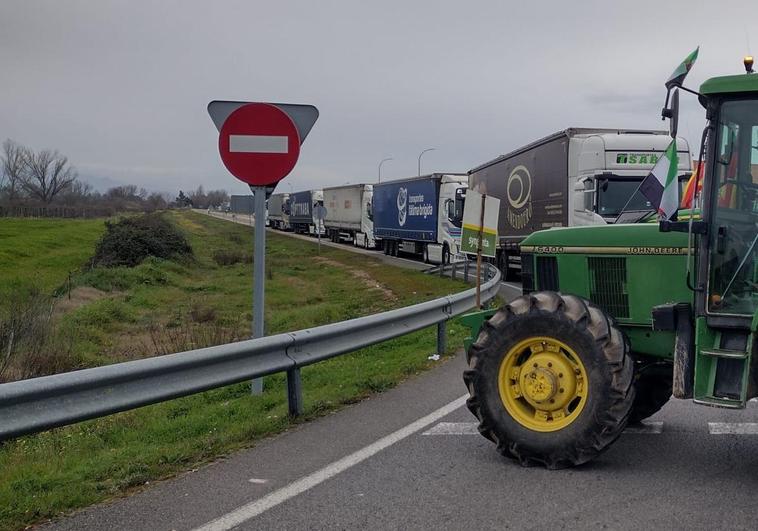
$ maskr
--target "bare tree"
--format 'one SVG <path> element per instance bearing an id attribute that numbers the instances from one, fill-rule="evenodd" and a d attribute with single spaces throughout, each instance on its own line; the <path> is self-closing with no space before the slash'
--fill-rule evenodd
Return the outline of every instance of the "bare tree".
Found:
<path id="1" fill-rule="evenodd" d="M 59 193 L 67 188 L 75 181 L 77 176 L 75 171 L 69 164 L 67 158 L 56 151 L 45 150 L 35 153 L 30 150 L 24 150 L 24 163 L 26 170 L 23 174 L 22 185 L 27 192 L 41 200 L 44 204 L 49 204 Z"/>
<path id="2" fill-rule="evenodd" d="M 0 188 L 5 188 L 7 192 L 7 196 L 10 201 L 14 200 L 18 194 L 21 188 L 26 167 L 25 163 L 27 148 L 7 138 L 2 145 L 3 152 L 1 162 L 2 166 L 0 170 Z"/>

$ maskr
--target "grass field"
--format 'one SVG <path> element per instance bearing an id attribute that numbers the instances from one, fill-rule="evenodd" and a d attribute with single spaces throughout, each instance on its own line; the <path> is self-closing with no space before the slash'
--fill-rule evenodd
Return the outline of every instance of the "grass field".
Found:
<path id="1" fill-rule="evenodd" d="M 303 372 L 304 417 L 296 421 L 288 419 L 284 375 L 267 376 L 263 396 L 250 396 L 248 384 L 240 384 L 24 438 L 0 445 L 0 529 L 14 529 L 141 488 L 146 482 L 168 477 L 250 444 L 261 438 L 388 388 L 431 365 L 427 357 L 435 349 L 435 330 L 429 329 L 306 368 Z M 97 269 L 77 275 L 73 280 L 78 289 L 97 292 L 98 297 L 70 307 L 60 318 L 60 331 L 74 338 L 80 364 L 97 365 L 248 337 L 251 317 L 251 263 L 218 266 L 213 254 L 250 249 L 250 228 L 188 212 L 170 212 L 170 219 L 184 230 L 195 251 L 195 258 L 181 262 L 149 260 L 134 268 Z M 464 284 L 384 265 L 379 260 L 323 246 L 320 257 L 316 246 L 273 233 L 268 238 L 266 320 L 267 334 L 295 330 L 407 305 L 464 289 Z M 96 221 L 87 231 L 74 224 L 75 236 L 67 246 L 72 254 L 57 273 L 50 267 L 47 289 L 54 290 L 67 274 L 68 265 L 85 261 L 99 232 Z M 450 350 L 458 349 L 464 335 L 463 327 L 454 323 L 448 329 Z M 8 239 L 0 241 L 0 257 L 13 255 Z M 23 270 L 3 265 L 24 281 Z M 24 238 L 16 235 L 15 245 L 23 245 Z M 66 242 L 63 226 L 57 240 Z M 34 252 L 23 258 L 34 264 Z M 42 247 L 43 253 L 56 246 Z"/>
<path id="2" fill-rule="evenodd" d="M 66 281 L 69 272 L 78 270 L 92 254 L 94 245 L 104 231 L 103 220 L 74 220 L 2 218 L 0 222 L 0 293 L 12 286 L 35 287 L 44 291 L 50 291 L 62 285 Z"/>

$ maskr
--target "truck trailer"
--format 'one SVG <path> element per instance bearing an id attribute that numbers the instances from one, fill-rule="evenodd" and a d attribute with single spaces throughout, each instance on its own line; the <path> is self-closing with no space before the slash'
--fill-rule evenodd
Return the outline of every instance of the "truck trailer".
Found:
<path id="1" fill-rule="evenodd" d="M 606 129 L 569 128 L 536 141 L 479 166 L 469 171 L 469 188 L 501 199 L 498 229 L 499 239 L 496 262 L 505 277 L 509 278 L 521 269 L 520 242 L 533 232 L 554 227 L 597 225 L 634 222 L 653 208 L 637 188 L 672 141 L 666 131 Z M 682 181 L 689 177 L 692 168 L 689 147 L 685 139 L 678 137 L 679 177 Z"/>
<path id="2" fill-rule="evenodd" d="M 327 211 L 324 223 L 326 235 L 334 242 L 346 241 L 367 249 L 375 249 L 377 242 L 374 235 L 374 227 L 372 206 L 373 192 L 373 184 L 354 184 L 327 188 L 323 190 L 324 205 Z"/>
<path id="3" fill-rule="evenodd" d="M 291 210 L 289 193 L 280 193 L 278 194 L 272 194 L 268 201 L 268 214 L 269 224 L 272 228 L 280 230 L 291 230 L 290 219 Z"/>
<path id="4" fill-rule="evenodd" d="M 425 262 L 442 263 L 449 263 L 453 255 L 458 255 L 465 197 L 469 178 L 464 174 L 434 174 L 375 184 L 373 190 L 374 236 L 382 241 L 382 247 L 385 254 L 396 256 L 401 252 L 422 256 Z"/>
<path id="5" fill-rule="evenodd" d="M 317 205 L 323 205 L 323 194 L 322 190 L 309 190 L 294 193 L 290 195 L 290 213 L 289 222 L 292 229 L 295 233 L 310 234 L 315 234 L 315 224 L 313 218 L 313 207 Z"/>

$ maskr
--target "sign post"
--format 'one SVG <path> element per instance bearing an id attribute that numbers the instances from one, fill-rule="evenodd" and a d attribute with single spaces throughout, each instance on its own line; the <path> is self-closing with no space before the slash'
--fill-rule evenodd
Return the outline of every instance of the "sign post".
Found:
<path id="1" fill-rule="evenodd" d="M 481 307 L 480 295 L 481 275 L 481 260 L 482 256 L 495 258 L 498 239 L 497 231 L 499 212 L 499 199 L 468 189 L 465 203 L 461 237 L 461 252 L 472 255 L 476 255 L 477 259 L 476 282 L 476 302 L 477 308 Z"/>
<path id="2" fill-rule="evenodd" d="M 321 250 L 321 234 L 323 227 L 323 221 L 327 213 L 327 209 L 321 205 L 315 205 L 313 211 L 313 217 L 315 222 L 318 240 L 318 252 L 320 256 Z"/>
<path id="3" fill-rule="evenodd" d="M 305 105 L 226 101 L 213 101 L 208 106 L 208 111 L 219 132 L 218 147 L 221 158 L 226 167 L 235 177 L 249 185 L 254 197 L 254 229 L 253 316 L 252 330 L 254 338 L 264 337 L 265 281 L 265 231 L 266 201 L 278 182 L 291 172 L 299 158 L 300 146 L 318 118 L 318 110 L 313 106 Z M 288 393 L 299 396 L 300 383 L 298 370 L 288 371 Z M 262 391 L 262 379 L 253 380 L 252 392 L 259 395 Z M 302 400 L 294 400 L 289 403 L 298 409 L 302 408 Z"/>

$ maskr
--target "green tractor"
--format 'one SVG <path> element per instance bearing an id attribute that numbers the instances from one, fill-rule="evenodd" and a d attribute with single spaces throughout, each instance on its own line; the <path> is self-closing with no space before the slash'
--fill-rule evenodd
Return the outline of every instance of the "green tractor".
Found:
<path id="1" fill-rule="evenodd" d="M 678 110 L 678 89 L 696 93 L 708 119 L 703 135 L 700 160 L 705 160 L 700 210 L 661 222 L 548 229 L 531 235 L 521 244 L 523 295 L 500 309 L 472 313 L 463 318 L 473 331 L 466 343 L 468 366 L 463 377 L 470 394 L 467 405 L 479 421 L 479 433 L 496 443 L 499 452 L 526 465 L 541 465 L 554 470 L 591 461 L 612 444 L 630 422 L 638 422 L 657 412 L 672 396 L 715 407 L 744 408 L 750 398 L 758 396 L 758 266 L 756 248 L 758 225 L 758 75 L 752 74 L 752 58 L 745 58 L 747 74 L 710 78 L 695 92 L 675 83 L 673 96 L 663 108 L 675 139 Z"/>

